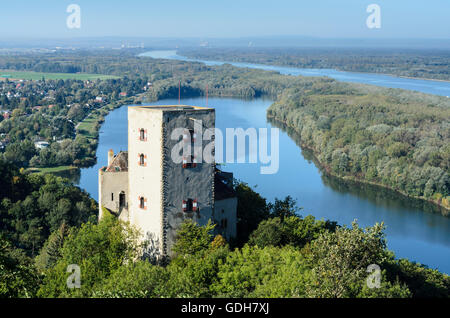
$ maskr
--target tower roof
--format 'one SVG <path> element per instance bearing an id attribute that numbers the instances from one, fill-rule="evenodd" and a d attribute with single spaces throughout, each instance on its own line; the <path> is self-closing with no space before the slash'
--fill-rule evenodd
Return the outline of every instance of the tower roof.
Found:
<path id="1" fill-rule="evenodd" d="M 123 172 L 128 171 L 128 152 L 126 151 L 121 151 L 114 157 L 111 163 L 106 169 L 107 172 Z"/>
<path id="2" fill-rule="evenodd" d="M 140 108 L 148 110 L 165 111 L 189 111 L 214 110 L 214 108 L 205 107 L 188 105 L 154 105 L 144 106 L 141 105 L 137 106 L 130 106 L 128 107 L 135 108 Z"/>

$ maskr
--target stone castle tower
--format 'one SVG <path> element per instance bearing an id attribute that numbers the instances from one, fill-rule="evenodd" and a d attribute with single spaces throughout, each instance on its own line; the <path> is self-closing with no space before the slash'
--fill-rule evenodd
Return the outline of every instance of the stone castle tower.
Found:
<path id="1" fill-rule="evenodd" d="M 128 152 L 121 152 L 115 155 L 111 150 L 108 155 L 108 166 L 99 170 L 99 218 L 102 218 L 102 207 L 106 208 L 123 220 L 128 221 L 140 229 L 145 239 L 149 240 L 155 253 L 162 255 L 170 255 L 172 246 L 176 238 L 176 230 L 185 219 L 190 219 L 203 226 L 210 220 L 216 224 L 216 232 L 230 239 L 236 236 L 236 219 L 237 199 L 232 188 L 232 174 L 222 172 L 216 168 L 215 164 L 198 160 L 194 152 L 192 156 L 185 156 L 176 163 L 172 155 L 173 148 L 185 142 L 193 143 L 195 139 L 203 148 L 209 143 L 214 152 L 214 137 L 207 141 L 197 137 L 198 127 L 193 127 L 200 122 L 201 135 L 206 129 L 215 128 L 215 109 L 192 106 L 137 106 L 128 108 Z M 179 140 L 172 138 L 172 132 L 181 128 L 184 132 Z"/>

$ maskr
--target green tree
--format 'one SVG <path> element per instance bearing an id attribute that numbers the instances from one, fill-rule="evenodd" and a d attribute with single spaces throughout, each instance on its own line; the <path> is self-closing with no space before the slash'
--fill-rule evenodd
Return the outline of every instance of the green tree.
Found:
<path id="1" fill-rule="evenodd" d="M 157 297 L 161 297 L 167 293 L 167 284 L 170 278 L 168 271 L 164 267 L 153 265 L 146 261 L 137 261 L 121 266 L 107 278 L 97 285 L 94 291 L 92 292 L 91 297 L 112 298 L 136 298 Z"/>
<path id="2" fill-rule="evenodd" d="M 218 280 L 212 284 L 211 289 L 220 297 L 298 297 L 303 295 L 305 287 L 305 282 L 308 278 L 308 269 L 306 261 L 299 250 L 292 247 L 285 247 L 281 248 L 273 247 L 266 247 L 262 249 L 257 246 L 253 247 L 246 245 L 241 249 L 237 249 L 228 255 L 225 262 L 219 265 Z"/>
<path id="3" fill-rule="evenodd" d="M 224 263 L 229 251 L 227 246 L 215 247 L 210 244 L 207 248 L 200 251 L 193 255 L 189 255 L 179 256 L 171 261 L 167 268 L 170 277 L 165 284 L 165 291 L 159 296 L 166 297 L 212 297 L 215 295 L 211 287 L 216 280 L 220 264 Z"/>
<path id="4" fill-rule="evenodd" d="M 49 237 L 45 243 L 39 254 L 36 258 L 36 263 L 38 267 L 42 270 L 53 267 L 61 257 L 61 250 L 63 246 L 64 242 L 66 238 L 69 233 L 69 227 L 64 223 L 62 223 L 58 230 L 54 231 Z"/>
<path id="5" fill-rule="evenodd" d="M 269 203 L 268 206 L 271 216 L 278 217 L 282 219 L 288 217 L 294 216 L 298 215 L 296 214 L 302 209 L 297 207 L 297 201 L 290 196 L 289 195 L 283 200 L 279 200 L 281 199 L 275 198 L 275 203 Z"/>
<path id="6" fill-rule="evenodd" d="M 177 233 L 176 241 L 171 250 L 178 256 L 184 256 L 193 255 L 201 251 L 209 248 L 211 242 L 213 237 L 211 233 L 215 227 L 209 219 L 208 224 L 202 227 L 195 223 L 191 220 L 185 220 L 181 225 Z"/>
<path id="7" fill-rule="evenodd" d="M 372 264 L 376 264 L 380 266 L 385 263 L 390 256 L 386 249 L 386 245 L 383 232 L 383 224 L 377 224 L 366 229 L 359 228 L 356 222 L 352 222 L 352 228 L 340 227 L 333 233 L 329 232 L 325 232 L 317 239 L 312 242 L 310 248 L 310 258 L 313 280 L 307 285 L 306 292 L 308 297 L 329 297 L 333 298 L 350 297 L 357 297 L 366 283 L 366 280 L 368 276 L 367 267 Z"/>
<path id="8" fill-rule="evenodd" d="M 270 214 L 266 199 L 262 197 L 245 183 L 239 183 L 234 186 L 238 199 L 237 212 L 237 242 L 240 246 L 247 242 L 249 236 L 257 227 L 260 222 L 268 218 Z"/>
<path id="9" fill-rule="evenodd" d="M 428 268 L 426 266 L 414 263 L 406 259 L 398 259 L 400 260 L 390 259 L 382 266 L 387 268 L 387 275 L 390 280 L 399 280 L 406 285 L 411 292 L 413 297 L 422 298 L 428 297 L 433 298 L 450 298 L 450 276 L 439 272 L 439 271 Z"/>
<path id="10" fill-rule="evenodd" d="M 31 259 L 29 259 L 20 249 L 14 249 L 8 241 L 0 237 L 0 298 L 34 297 L 38 288 L 40 282 L 40 278 L 34 265 Z"/>
<path id="11" fill-rule="evenodd" d="M 138 257 L 143 250 L 144 246 L 138 241 L 139 234 L 137 230 L 118 220 L 112 215 L 105 213 L 105 215 L 98 224 L 88 223 L 84 224 L 78 229 L 72 229 L 65 241 L 61 251 L 61 257 L 55 266 L 46 271 L 44 280 L 37 294 L 41 297 L 49 297 L 90 296 L 96 284 L 99 284 L 121 266 L 134 260 Z M 69 275 L 66 271 L 69 264 L 75 264 L 79 266 L 81 271 L 81 288 L 69 289 L 66 284 L 67 279 Z"/>
<path id="12" fill-rule="evenodd" d="M 277 217 L 262 221 L 254 232 L 250 235 L 249 244 L 258 246 L 261 248 L 267 246 L 279 246 L 290 245 L 298 247 L 302 247 L 306 244 L 319 237 L 319 235 L 327 231 L 334 231 L 336 228 L 336 222 L 325 221 L 321 220 L 315 220 L 314 216 L 308 215 L 303 219 L 298 216 L 293 216 L 281 218 Z"/>

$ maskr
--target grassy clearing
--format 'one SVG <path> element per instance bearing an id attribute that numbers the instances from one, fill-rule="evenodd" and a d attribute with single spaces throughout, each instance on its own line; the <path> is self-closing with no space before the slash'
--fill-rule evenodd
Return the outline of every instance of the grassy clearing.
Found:
<path id="1" fill-rule="evenodd" d="M 95 114 L 91 114 L 83 120 L 78 126 L 77 129 L 77 133 L 86 137 L 90 139 L 96 139 L 98 134 L 98 130 L 96 126 L 100 117 L 100 114 L 94 115 Z"/>
<path id="2" fill-rule="evenodd" d="M 35 173 L 53 173 L 65 171 L 75 169 L 78 167 L 67 165 L 63 166 L 50 167 L 34 168 L 29 168 L 28 171 Z"/>
<path id="3" fill-rule="evenodd" d="M 99 127 L 98 125 L 99 121 L 102 116 L 106 116 L 106 114 L 123 104 L 130 103 L 133 101 L 126 100 L 118 104 L 114 103 L 106 105 L 97 110 L 100 112 L 95 114 L 91 112 L 85 119 L 78 124 L 76 128 L 77 134 L 81 135 L 89 139 L 93 139 L 97 140 Z M 108 111 L 102 115 L 101 111 Z"/>
<path id="4" fill-rule="evenodd" d="M 0 78 L 18 79 L 31 80 L 40 80 L 43 78 L 50 80 L 57 80 L 61 79 L 64 80 L 68 79 L 83 80 L 89 80 L 102 79 L 100 80 L 119 78 L 118 76 L 106 75 L 97 74 L 79 73 L 46 73 L 42 72 L 22 71 L 16 71 L 0 70 Z"/>

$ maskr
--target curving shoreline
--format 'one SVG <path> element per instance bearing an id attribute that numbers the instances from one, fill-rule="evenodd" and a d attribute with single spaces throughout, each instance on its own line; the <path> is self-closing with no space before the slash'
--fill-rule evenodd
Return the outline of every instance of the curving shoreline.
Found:
<path id="1" fill-rule="evenodd" d="M 192 56 L 184 55 L 185 56 L 178 55 L 181 57 L 185 57 L 186 59 L 206 61 L 209 62 L 236 63 L 247 63 L 262 66 L 273 66 L 287 68 L 296 68 L 306 70 L 325 69 L 327 68 L 310 68 L 295 66 L 287 64 L 279 63 L 262 63 L 264 62 L 255 63 L 249 60 L 241 59 L 228 60 L 217 58 L 219 59 L 207 59 L 196 56 Z M 337 67 L 329 69 L 334 70 L 339 72 L 343 72 L 372 75 L 371 74 L 391 76 L 391 77 L 409 79 L 415 80 L 434 81 L 448 83 L 450 83 L 450 79 L 443 79 L 422 77 L 418 77 L 402 75 L 385 72 L 372 72 L 352 70 L 346 70 L 342 68 Z"/>
<path id="2" fill-rule="evenodd" d="M 323 170 L 328 175 L 345 181 L 349 180 L 355 182 L 363 184 L 368 184 L 380 187 L 401 195 L 405 197 L 419 200 L 427 202 L 433 204 L 441 209 L 441 214 L 445 216 L 450 217 L 450 207 L 446 207 L 436 200 L 429 199 L 424 197 L 412 196 L 402 191 L 393 188 L 384 184 L 371 181 L 364 180 L 359 178 L 355 176 L 341 176 L 336 174 L 332 172 L 330 167 L 325 165 L 319 160 L 317 155 L 318 153 L 316 149 L 312 146 L 305 143 L 302 140 L 300 147 L 305 149 L 310 150 L 314 157 L 315 161 L 319 168 Z M 274 116 L 267 114 L 267 118 L 281 124 L 283 128 L 288 127 L 294 130 L 300 138 L 300 135 L 295 127 L 286 123 L 285 121 L 280 120 Z"/>

